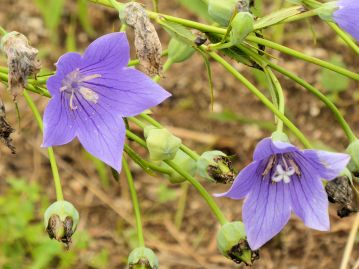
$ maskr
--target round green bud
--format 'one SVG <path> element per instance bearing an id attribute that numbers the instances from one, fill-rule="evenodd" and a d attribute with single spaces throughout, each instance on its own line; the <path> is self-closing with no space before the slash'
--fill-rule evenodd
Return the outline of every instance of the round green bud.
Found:
<path id="1" fill-rule="evenodd" d="M 351 157 L 351 159 L 347 167 L 348 167 L 349 170 L 354 173 L 354 174 L 359 173 L 359 140 L 355 140 L 354 142 L 350 143 L 346 150 L 347 152 Z"/>
<path id="2" fill-rule="evenodd" d="M 150 157 L 151 160 L 155 161 L 172 160 L 175 156 L 181 144 L 181 139 L 177 137 L 172 134 L 167 130 L 162 128 L 156 128 L 148 130 L 147 135 L 146 141 L 147 147 L 149 151 Z"/>
<path id="3" fill-rule="evenodd" d="M 156 127 L 152 125 L 148 125 L 144 127 L 143 132 L 145 139 L 147 139 L 149 131 L 155 129 L 162 129 L 157 127 Z"/>
<path id="4" fill-rule="evenodd" d="M 177 63 L 182 62 L 186 60 L 192 56 L 195 51 L 195 49 L 181 41 L 175 38 L 172 38 L 169 43 L 168 48 L 168 59 L 173 63 Z"/>
<path id="5" fill-rule="evenodd" d="M 53 238 L 64 243 L 68 246 L 71 242 L 71 238 L 76 229 L 79 222 L 79 214 L 75 207 L 69 202 L 65 201 L 56 201 L 46 209 L 44 216 L 44 224 L 50 238 L 53 239 Z"/>
<path id="6" fill-rule="evenodd" d="M 250 33 L 254 30 L 254 18 L 252 14 L 248 12 L 238 12 L 232 21 L 231 25 L 232 27 L 230 34 L 230 40 L 232 44 L 236 45 L 241 44 L 246 37 Z"/>
<path id="7" fill-rule="evenodd" d="M 273 141 L 277 141 L 284 142 L 288 143 L 289 142 L 289 138 L 288 137 L 284 132 L 280 131 L 276 131 L 272 133 L 271 137 Z"/>
<path id="8" fill-rule="evenodd" d="M 194 176 L 196 172 L 196 161 L 194 160 L 189 156 L 181 150 L 178 150 L 175 157 L 172 161 L 178 165 L 181 169 L 185 171 L 191 175 Z M 165 163 L 163 163 L 163 167 L 170 168 L 172 172 L 170 175 L 166 175 L 172 184 L 173 183 L 180 183 L 185 181 L 186 179 L 179 174 Z"/>
<path id="9" fill-rule="evenodd" d="M 146 269 L 158 269 L 159 265 L 158 259 L 154 252 L 150 249 L 145 247 L 138 247 L 133 250 L 130 254 L 128 258 L 128 261 L 129 269 L 145 268 Z"/>
<path id="10" fill-rule="evenodd" d="M 234 173 L 231 162 L 228 156 L 224 153 L 220 151 L 217 150 L 213 151 L 208 151 L 203 153 L 197 161 L 197 171 L 200 176 L 210 182 L 222 183 L 226 184 L 232 182 L 234 179 Z"/>
<path id="11" fill-rule="evenodd" d="M 232 16 L 232 15 L 235 11 L 238 0 L 209 0 L 208 3 L 208 13 L 213 20 L 218 23 L 222 26 L 228 26 L 230 20 Z"/>
<path id="12" fill-rule="evenodd" d="M 322 20 L 334 22 L 333 17 L 333 12 L 340 8 L 339 7 L 337 1 L 329 1 L 331 2 L 324 3 L 319 6 L 321 7 L 319 7 L 314 10 L 316 13 Z"/>
<path id="13" fill-rule="evenodd" d="M 236 221 L 238 222 L 232 222 L 224 224 L 219 231 L 217 235 L 217 246 L 221 254 L 237 263 L 243 262 L 247 265 L 251 265 L 259 256 L 257 251 L 252 251 L 249 247 L 248 243 L 246 240 L 246 235 L 244 225 L 242 222 Z"/>

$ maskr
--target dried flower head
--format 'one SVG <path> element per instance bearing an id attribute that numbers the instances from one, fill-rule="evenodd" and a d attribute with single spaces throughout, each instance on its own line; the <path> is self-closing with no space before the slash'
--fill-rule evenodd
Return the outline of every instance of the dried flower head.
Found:
<path id="1" fill-rule="evenodd" d="M 11 151 L 14 155 L 16 152 L 16 151 L 15 147 L 12 142 L 11 134 L 15 131 L 11 126 L 6 120 L 6 116 L 5 107 L 2 101 L 0 99 L 0 141 L 6 145 Z"/>
<path id="2" fill-rule="evenodd" d="M 122 20 L 129 26 L 134 29 L 135 35 L 135 45 L 137 57 L 139 58 L 141 70 L 150 76 L 158 75 L 161 73 L 162 67 L 160 60 L 161 60 L 162 46 L 156 31 L 147 14 L 145 9 L 140 4 L 135 2 L 132 2 L 125 5 L 123 16 Z"/>
<path id="3" fill-rule="evenodd" d="M 1 47 L 2 51 L 6 54 L 9 71 L 9 90 L 12 94 L 15 101 L 17 95 L 22 92 L 23 89 L 26 85 L 28 76 L 35 75 L 38 73 L 41 67 L 41 63 L 37 58 L 38 50 L 30 46 L 28 41 L 26 37 L 22 34 L 18 32 L 14 31 L 6 34 L 1 40 Z"/>

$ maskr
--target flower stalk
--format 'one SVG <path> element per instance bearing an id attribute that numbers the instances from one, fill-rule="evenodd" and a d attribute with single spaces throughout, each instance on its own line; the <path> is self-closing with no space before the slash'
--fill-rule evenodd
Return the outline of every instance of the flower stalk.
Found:
<path id="1" fill-rule="evenodd" d="M 55 156 L 52 146 L 47 148 L 48 152 L 48 155 L 50 163 L 54 181 L 56 193 L 57 201 L 61 201 L 64 200 L 60 178 Z M 24 90 L 23 95 L 29 107 L 33 113 L 36 120 L 41 131 L 43 131 L 43 122 L 40 114 L 35 104 L 30 96 L 27 91 L 28 90 Z"/>
<path id="2" fill-rule="evenodd" d="M 127 181 L 129 188 L 134 212 L 136 221 L 136 227 L 138 239 L 138 242 L 140 247 L 144 247 L 145 245 L 144 237 L 143 233 L 141 217 L 141 213 L 140 209 L 137 195 L 132 175 L 125 157 L 123 157 L 122 160 L 122 164 L 127 180 Z"/>

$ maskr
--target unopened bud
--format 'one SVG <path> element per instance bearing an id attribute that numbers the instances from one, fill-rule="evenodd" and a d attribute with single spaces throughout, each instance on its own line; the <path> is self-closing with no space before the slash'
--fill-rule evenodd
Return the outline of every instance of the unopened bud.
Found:
<path id="1" fill-rule="evenodd" d="M 209 0 L 208 3 L 208 13 L 213 20 L 218 23 L 222 26 L 228 26 L 230 20 L 232 16 L 236 9 L 236 7 L 238 0 Z"/>
<path id="2" fill-rule="evenodd" d="M 146 142 L 148 150 L 150 155 L 150 159 L 154 161 L 171 160 L 174 158 L 181 144 L 181 139 L 177 137 L 172 134 L 167 130 L 162 128 L 156 128 L 148 130 L 147 135 Z"/>
<path id="3" fill-rule="evenodd" d="M 339 207 L 337 211 L 337 215 L 342 218 L 348 216 L 352 213 L 358 211 L 353 208 L 354 201 L 354 197 L 352 187 L 349 178 L 346 176 L 340 176 L 329 182 L 325 185 L 325 189 L 328 195 L 328 200 L 332 203 L 336 203 Z"/>
<path id="4" fill-rule="evenodd" d="M 172 38 L 169 43 L 168 48 L 168 59 L 173 63 L 177 63 L 182 62 L 186 60 L 192 56 L 195 51 L 195 49 L 181 41 L 175 38 Z"/>
<path id="5" fill-rule="evenodd" d="M 252 251 L 249 246 L 246 240 L 246 235 L 244 225 L 242 222 L 236 221 L 238 222 L 232 222 L 224 224 L 221 228 L 217 235 L 217 246 L 221 254 L 238 264 L 242 262 L 247 265 L 251 265 L 255 260 L 259 258 L 259 254 L 258 251 Z"/>
<path id="6" fill-rule="evenodd" d="M 194 176 L 196 172 L 196 161 L 189 156 L 181 150 L 178 150 L 175 157 L 172 161 L 181 168 L 181 170 L 185 171 L 192 176 Z M 163 166 L 171 169 L 172 173 L 167 176 L 171 183 L 180 183 L 186 181 L 184 180 L 187 180 L 174 170 L 164 163 Z"/>
<path id="7" fill-rule="evenodd" d="M 246 37 L 250 33 L 254 30 L 254 18 L 252 14 L 248 12 L 238 12 L 231 23 L 232 29 L 230 33 L 230 40 L 232 44 L 236 45 L 241 44 Z"/>
<path id="8" fill-rule="evenodd" d="M 51 239 L 55 239 L 60 242 L 62 242 L 68 247 L 71 243 L 71 238 L 76 230 L 79 220 L 79 214 L 75 207 L 69 202 L 65 201 L 57 201 L 48 207 L 44 215 L 44 221 L 45 227 Z"/>
<path id="9" fill-rule="evenodd" d="M 211 151 L 205 152 L 201 155 L 197 162 L 197 170 L 199 175 L 205 179 L 211 182 L 224 183 L 224 184 L 231 183 L 234 179 L 234 173 L 231 162 L 228 156 L 224 153 L 220 151 L 214 150 L 216 151 Z"/>
<path id="10" fill-rule="evenodd" d="M 359 140 L 356 140 L 350 144 L 347 148 L 346 150 L 349 155 L 350 153 L 351 159 L 348 165 L 348 169 L 355 174 L 359 173 Z"/>
<path id="11" fill-rule="evenodd" d="M 327 21 L 331 21 L 334 22 L 333 17 L 333 12 L 340 8 L 339 7 L 337 1 L 329 1 L 331 2 L 324 3 L 319 6 L 321 7 L 319 7 L 314 10 L 319 17 L 323 20 Z"/>
<path id="12" fill-rule="evenodd" d="M 149 269 L 158 269 L 159 264 L 158 259 L 154 252 L 151 249 L 143 247 L 138 247 L 133 250 L 130 254 L 128 258 L 128 261 L 129 269 L 144 269 L 142 268 Z"/>

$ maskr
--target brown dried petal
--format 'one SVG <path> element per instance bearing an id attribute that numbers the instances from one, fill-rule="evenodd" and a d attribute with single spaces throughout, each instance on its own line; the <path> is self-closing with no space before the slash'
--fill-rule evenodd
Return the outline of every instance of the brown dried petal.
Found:
<path id="1" fill-rule="evenodd" d="M 26 37 L 22 34 L 14 31 L 9 33 L 2 38 L 1 43 L 1 48 L 7 57 L 7 61 L 9 70 L 9 90 L 12 94 L 15 101 L 17 95 L 22 92 L 27 83 L 27 77 L 31 75 L 36 75 L 39 71 L 41 67 L 41 63 L 37 58 L 38 50 L 30 46 Z"/>
<path id="2" fill-rule="evenodd" d="M 5 108 L 1 100 L 0 101 L 0 141 L 6 145 L 11 151 L 14 155 L 16 152 L 15 146 L 12 143 L 12 138 L 10 137 L 13 132 L 15 131 L 8 122 L 7 122 L 5 118 L 6 118 Z"/>
<path id="3" fill-rule="evenodd" d="M 127 3 L 124 10 L 124 14 L 123 18 L 125 23 L 134 29 L 135 35 L 135 42 L 136 54 L 140 61 L 140 69 L 145 73 L 150 76 L 158 75 L 161 73 L 162 67 L 160 60 L 161 60 L 162 47 L 158 36 L 155 28 L 148 17 L 146 11 L 140 4 L 135 2 Z"/>

